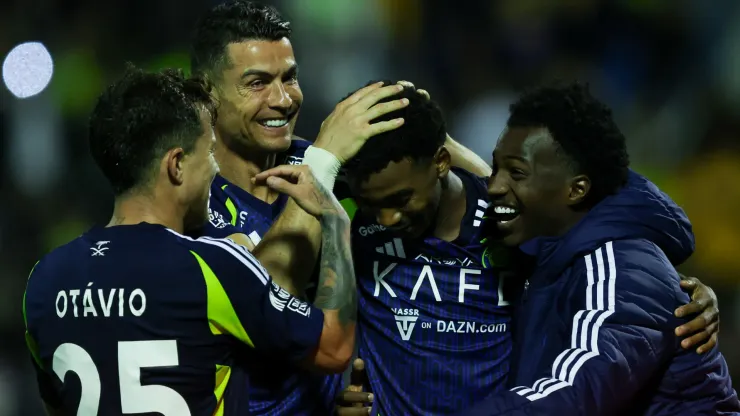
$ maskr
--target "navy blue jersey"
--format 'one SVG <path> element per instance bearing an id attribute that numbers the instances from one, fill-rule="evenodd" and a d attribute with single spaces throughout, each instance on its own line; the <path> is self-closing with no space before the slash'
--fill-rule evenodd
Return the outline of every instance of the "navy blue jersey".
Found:
<path id="1" fill-rule="evenodd" d="M 375 395 L 373 415 L 429 415 L 450 414 L 504 387 L 508 371 L 511 343 L 509 302 L 502 297 L 502 263 L 492 264 L 490 254 L 481 242 L 481 222 L 488 203 L 485 181 L 463 170 L 455 169 L 455 173 L 462 179 L 467 194 L 466 209 L 459 236 L 454 242 L 448 242 L 432 237 L 413 240 L 399 238 L 359 212 L 352 222 L 352 245 L 359 290 L 359 356 L 365 359 L 371 388 Z"/>
<path id="2" fill-rule="evenodd" d="M 335 396 L 341 388 L 341 375 L 318 375 L 299 368 L 289 363 L 279 362 L 264 358 L 258 353 L 253 353 L 245 360 L 250 372 L 250 409 L 254 415 L 326 415 L 331 413 Z M 212 184 L 209 208 L 211 219 L 204 232 L 208 236 L 221 237 L 241 232 L 246 235 L 257 245 L 283 210 L 287 201 L 287 196 L 282 194 L 271 204 L 262 201 L 218 175 Z M 289 150 L 278 160 L 279 164 L 301 164 L 304 152 L 311 143 L 303 140 L 294 140 Z"/>
<path id="3" fill-rule="evenodd" d="M 46 256 L 36 265 L 29 278 L 24 303 L 28 345 L 34 359 L 43 400 L 67 414 L 89 415 L 156 414 L 167 416 L 248 414 L 249 382 L 247 372 L 238 364 L 243 351 L 260 351 L 272 354 L 272 361 L 300 362 L 317 348 L 323 325 L 323 312 L 295 298 L 272 282 L 257 260 L 242 247 L 228 240 L 208 238 L 190 239 L 162 226 L 142 223 L 137 225 L 95 228 Z"/>

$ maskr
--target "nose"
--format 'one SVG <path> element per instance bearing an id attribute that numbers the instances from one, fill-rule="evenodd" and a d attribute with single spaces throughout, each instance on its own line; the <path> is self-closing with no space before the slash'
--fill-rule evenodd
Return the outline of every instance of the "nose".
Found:
<path id="1" fill-rule="evenodd" d="M 508 187 L 502 175 L 494 174 L 489 177 L 487 191 L 488 194 L 491 199 L 504 196 L 508 191 Z"/>
<path id="2" fill-rule="evenodd" d="M 282 81 L 276 80 L 271 86 L 271 87 L 267 102 L 268 106 L 272 108 L 287 109 L 291 107 L 293 101 L 287 91 Z"/>
<path id="3" fill-rule="evenodd" d="M 392 209 L 388 209 L 384 208 L 379 210 L 376 215 L 376 219 L 379 224 L 385 227 L 391 227 L 397 224 L 401 219 L 401 214 L 398 210 Z"/>

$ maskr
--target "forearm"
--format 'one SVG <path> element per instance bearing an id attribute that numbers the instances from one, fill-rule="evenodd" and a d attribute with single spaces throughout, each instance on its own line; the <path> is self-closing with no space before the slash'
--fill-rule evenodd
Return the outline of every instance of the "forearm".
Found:
<path id="1" fill-rule="evenodd" d="M 314 270 L 314 266 L 317 260 L 321 243 L 321 225 L 317 219 L 300 208 L 293 199 L 289 198 L 284 210 L 257 246 L 253 250 L 254 255 L 266 269 L 274 281 L 293 296 L 302 297 Z"/>
<path id="2" fill-rule="evenodd" d="M 488 163 L 468 148 L 457 142 L 451 137 L 448 135 L 444 145 L 450 153 L 451 157 L 452 165 L 466 170 L 480 177 L 488 177 L 493 173 Z"/>
<path id="3" fill-rule="evenodd" d="M 357 315 L 357 292 L 355 275 L 350 247 L 350 223 L 345 216 L 332 213 L 323 216 L 321 220 L 322 236 L 323 243 L 321 247 L 321 263 L 315 306 L 325 311 L 336 311 L 338 321 L 342 328 L 354 327 Z"/>

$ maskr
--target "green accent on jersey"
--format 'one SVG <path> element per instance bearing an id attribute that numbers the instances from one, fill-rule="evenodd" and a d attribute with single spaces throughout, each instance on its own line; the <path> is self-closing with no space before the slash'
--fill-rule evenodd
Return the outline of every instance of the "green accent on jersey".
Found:
<path id="1" fill-rule="evenodd" d="M 227 197 L 225 204 L 227 209 L 229 212 L 231 216 L 230 224 L 233 226 L 236 226 L 237 216 L 237 210 L 235 205 L 231 199 Z M 222 191 L 226 189 L 228 185 L 224 185 L 221 187 Z"/>
<path id="2" fill-rule="evenodd" d="M 26 292 L 24 291 L 22 306 L 24 322 L 24 326 L 27 330 L 28 325 L 27 324 L 26 303 Z M 40 261 L 37 261 L 34 265 L 28 276 L 27 281 L 31 279 L 30 278 L 33 272 Z"/>
<path id="3" fill-rule="evenodd" d="M 216 408 L 212 416 L 223 416 L 225 407 L 224 402 L 224 394 L 230 378 L 231 373 L 231 369 L 229 366 L 221 365 L 216 365 L 216 372 L 214 393 L 216 400 Z"/>
<path id="4" fill-rule="evenodd" d="M 207 293 L 207 314 L 210 328 L 212 333 L 216 335 L 227 333 L 254 348 L 253 343 L 243 326 L 230 301 L 228 296 L 216 275 L 208 265 L 198 254 L 191 250 L 191 252 L 198 262 L 203 274 L 206 285 Z"/>
<path id="5" fill-rule="evenodd" d="M 481 262 L 484 268 L 491 268 L 495 267 L 500 268 L 508 267 L 510 264 L 510 255 L 509 251 L 505 246 L 496 244 L 498 245 L 490 245 L 486 247 L 482 255 Z"/>
<path id="6" fill-rule="evenodd" d="M 350 219 L 351 221 L 355 215 L 357 210 L 358 210 L 358 206 L 353 198 L 345 198 L 340 201 L 341 206 L 344 208 L 348 215 Z"/>
<path id="7" fill-rule="evenodd" d="M 42 362 L 38 350 L 38 346 L 34 339 L 28 331 L 27 317 L 26 308 L 26 292 L 24 292 L 23 300 L 22 304 L 24 323 L 26 329 L 25 334 L 25 338 L 27 346 L 34 360 L 39 368 L 43 369 Z M 30 280 L 32 274 L 39 262 L 38 260 L 29 274 L 28 279 Z"/>

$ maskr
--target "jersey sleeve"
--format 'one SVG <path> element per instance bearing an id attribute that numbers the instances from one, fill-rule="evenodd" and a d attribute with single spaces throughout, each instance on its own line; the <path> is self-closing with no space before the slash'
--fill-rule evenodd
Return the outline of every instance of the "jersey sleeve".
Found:
<path id="1" fill-rule="evenodd" d="M 268 274 L 255 257 L 243 247 L 229 240 L 205 237 L 195 240 L 191 253 L 199 265 L 205 280 L 207 294 L 209 326 L 214 334 L 227 333 L 258 350 L 279 355 L 295 362 L 300 361 L 318 348 L 324 318 L 321 310 L 291 295 L 271 280 Z"/>
<path id="2" fill-rule="evenodd" d="M 243 232 L 237 226 L 237 209 L 234 203 L 223 190 L 225 189 L 220 188 L 214 183 L 211 189 L 211 195 L 209 201 L 209 220 L 201 231 L 201 235 L 217 238 L 223 238 Z"/>

